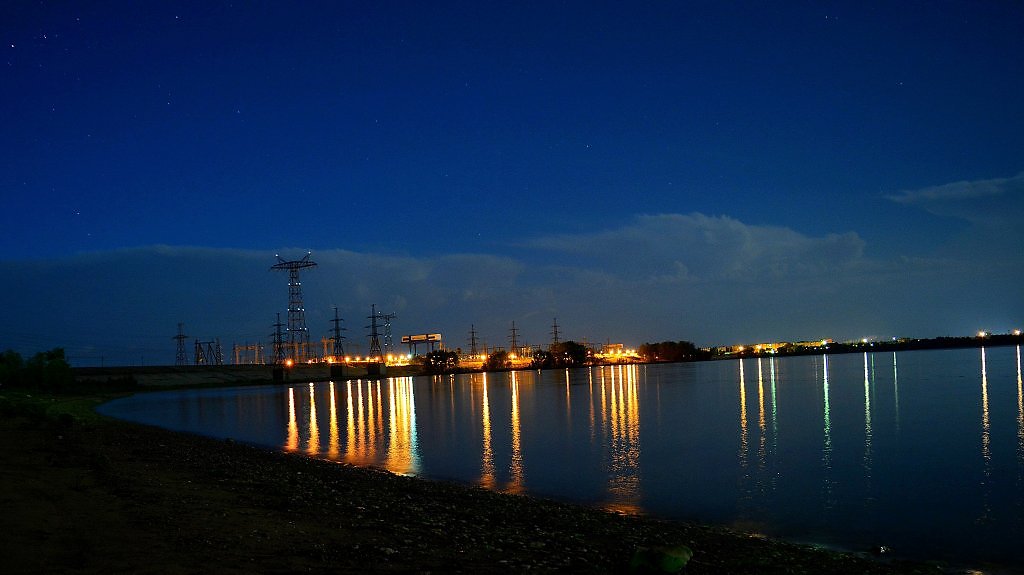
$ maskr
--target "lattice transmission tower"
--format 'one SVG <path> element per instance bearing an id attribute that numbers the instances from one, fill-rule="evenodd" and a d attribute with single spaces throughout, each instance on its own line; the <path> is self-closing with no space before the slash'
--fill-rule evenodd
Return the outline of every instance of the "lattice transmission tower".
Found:
<path id="1" fill-rule="evenodd" d="M 276 315 L 276 323 L 271 325 L 276 329 L 270 336 L 273 342 L 273 364 L 283 364 L 285 360 L 285 353 L 284 334 L 283 329 L 285 324 L 281 322 L 279 311 Z"/>
<path id="2" fill-rule="evenodd" d="M 306 326 L 301 283 L 299 279 L 299 272 L 303 269 L 313 268 L 318 265 L 311 260 L 311 251 L 300 260 L 286 261 L 278 255 L 278 263 L 272 266 L 270 270 L 287 270 L 289 274 L 289 293 L 288 316 L 288 345 L 287 356 L 297 363 L 306 362 L 309 357 L 309 332 Z"/>
<path id="3" fill-rule="evenodd" d="M 471 324 L 470 335 L 469 339 L 470 347 L 470 354 L 475 357 L 478 353 L 478 342 L 477 333 L 475 329 L 475 325 Z"/>
<path id="4" fill-rule="evenodd" d="M 177 347 L 175 365 L 180 366 L 188 365 L 188 357 L 185 342 L 188 336 L 184 334 L 183 323 L 178 323 L 178 334 L 172 338 L 177 340 Z"/>
<path id="5" fill-rule="evenodd" d="M 332 334 L 332 354 L 337 362 L 338 361 L 345 356 L 344 352 L 343 341 L 346 338 L 340 333 L 347 329 L 341 326 L 342 319 L 339 316 L 337 307 L 335 305 L 334 310 L 334 314 Z"/>
<path id="6" fill-rule="evenodd" d="M 369 352 L 368 357 L 381 359 L 382 353 L 377 321 L 381 317 L 380 313 L 376 311 L 375 304 L 371 304 L 371 315 L 367 318 L 371 320 L 371 324 L 367 328 L 371 330 L 369 336 Z"/>
<path id="7" fill-rule="evenodd" d="M 512 326 L 510 330 L 510 342 L 511 346 L 510 353 L 514 354 L 518 354 L 518 329 L 517 329 L 514 321 L 512 321 Z"/>
<path id="8" fill-rule="evenodd" d="M 219 366 L 223 365 L 223 354 L 219 338 L 208 341 L 201 341 L 195 338 L 194 345 L 195 352 L 194 359 L 194 365 L 214 365 Z"/>

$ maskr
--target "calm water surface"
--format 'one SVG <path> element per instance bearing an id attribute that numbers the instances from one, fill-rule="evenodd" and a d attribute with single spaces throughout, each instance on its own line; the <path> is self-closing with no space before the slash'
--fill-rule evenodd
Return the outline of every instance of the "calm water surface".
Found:
<path id="1" fill-rule="evenodd" d="M 100 410 L 115 417 L 357 464 L 379 466 L 397 473 L 477 484 L 501 491 L 529 493 L 624 511 L 726 524 L 762 533 L 856 549 L 885 544 L 901 555 L 979 563 L 992 562 L 1024 570 L 1020 542 L 1024 536 L 1024 398 L 1019 347 L 878 353 L 655 365 L 328 382 L 295 385 L 149 393 L 113 401 Z"/>

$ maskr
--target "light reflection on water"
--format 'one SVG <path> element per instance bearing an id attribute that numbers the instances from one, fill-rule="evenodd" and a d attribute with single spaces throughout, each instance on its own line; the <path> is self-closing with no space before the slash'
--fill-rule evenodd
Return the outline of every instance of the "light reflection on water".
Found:
<path id="1" fill-rule="evenodd" d="M 826 356 L 737 360 L 692 364 L 597 367 L 577 370 L 525 371 L 143 394 L 106 404 L 101 411 L 124 418 L 356 464 L 378 466 L 397 473 L 462 481 L 501 491 L 530 493 L 593 504 L 622 512 L 718 522 L 791 537 L 856 548 L 885 544 L 900 553 L 929 557 L 1002 561 L 1022 567 L 1015 544 L 1024 534 L 1024 396 L 1019 347 L 960 350 Z"/>
<path id="2" fill-rule="evenodd" d="M 1017 448 L 1018 468 L 1017 484 L 1020 497 L 1019 502 L 1024 502 L 1024 384 L 1022 384 L 1021 353 L 1020 346 L 1016 346 L 1017 378 L 1017 430 L 1018 444 Z"/>
<path id="3" fill-rule="evenodd" d="M 831 419 L 829 393 L 828 364 L 828 356 L 823 356 L 822 378 L 823 402 L 823 416 L 824 420 L 823 427 L 822 465 L 823 471 L 823 504 L 826 509 L 832 509 L 835 505 L 834 494 L 833 494 L 832 459 Z"/>
<path id="4" fill-rule="evenodd" d="M 520 403 L 519 390 L 519 372 L 509 372 L 511 396 L 511 412 L 510 419 L 511 441 L 511 456 L 509 466 L 509 470 L 511 478 L 506 490 L 513 493 L 518 493 L 522 491 L 524 486 L 522 445 L 521 434 L 521 424 L 519 414 Z"/>
<path id="5" fill-rule="evenodd" d="M 608 497 L 604 507 L 624 513 L 637 513 L 642 510 L 639 504 L 640 494 L 640 418 L 637 385 L 637 366 L 620 366 L 604 366 L 597 369 L 601 391 L 601 427 L 605 432 L 601 442 L 607 446 Z"/>
<path id="6" fill-rule="evenodd" d="M 483 433 L 483 445 L 480 484 L 485 487 L 493 489 L 495 486 L 495 477 L 494 454 L 492 446 L 491 429 L 491 420 L 488 393 L 487 373 L 483 373 L 478 376 L 474 374 L 473 378 L 479 377 L 482 393 L 482 411 L 481 422 Z"/>
<path id="7" fill-rule="evenodd" d="M 983 500 L 981 517 L 977 521 L 986 523 L 991 521 L 991 491 L 992 469 L 991 436 L 991 427 L 989 407 L 988 384 L 986 362 L 986 349 L 981 347 L 981 455 L 983 463 L 982 488 Z"/>

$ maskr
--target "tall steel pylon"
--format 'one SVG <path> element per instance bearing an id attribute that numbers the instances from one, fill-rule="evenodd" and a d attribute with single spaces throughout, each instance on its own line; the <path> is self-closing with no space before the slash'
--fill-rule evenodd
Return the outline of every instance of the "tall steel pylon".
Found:
<path id="1" fill-rule="evenodd" d="M 273 364 L 283 364 L 285 360 L 285 348 L 282 329 L 284 326 L 280 319 L 280 315 L 279 311 L 276 315 L 276 323 L 272 325 L 275 329 L 271 336 L 273 340 Z"/>
<path id="2" fill-rule="evenodd" d="M 371 304 L 371 315 L 367 318 L 371 320 L 370 326 L 365 326 L 371 330 L 369 337 L 369 353 L 368 358 L 378 358 L 378 361 L 382 361 L 382 353 L 379 335 L 377 320 L 380 316 L 379 312 L 376 311 L 375 304 Z"/>
<path id="3" fill-rule="evenodd" d="M 478 355 L 478 344 L 477 333 L 475 330 L 475 325 L 471 324 L 470 335 L 469 339 L 470 347 L 470 354 L 474 356 Z"/>
<path id="4" fill-rule="evenodd" d="M 510 330 L 510 340 L 511 346 L 510 353 L 517 354 L 518 342 L 518 329 L 517 329 L 514 321 L 512 321 L 512 326 Z"/>
<path id="5" fill-rule="evenodd" d="M 332 342 L 332 354 L 337 362 L 338 360 L 344 356 L 344 350 L 343 343 L 344 337 L 340 333 L 346 329 L 340 326 L 342 320 L 338 314 L 338 309 L 335 305 L 334 310 L 334 319 L 331 320 L 334 326 L 332 330 L 333 337 L 331 338 Z"/>
<path id="6" fill-rule="evenodd" d="M 172 338 L 177 340 L 177 348 L 175 365 L 180 366 L 188 365 L 188 358 L 185 345 L 185 340 L 189 337 L 184 334 L 183 323 L 178 323 L 178 334 Z"/>
<path id="7" fill-rule="evenodd" d="M 552 346 L 556 346 L 560 343 L 559 330 L 559 326 L 557 323 L 557 318 L 554 318 L 552 326 Z"/>
<path id="8" fill-rule="evenodd" d="M 370 341 L 370 348 L 368 357 L 378 357 L 382 363 L 386 354 L 394 351 L 393 346 L 391 320 L 397 317 L 395 313 L 386 314 L 376 310 L 375 304 L 371 304 L 371 315 L 367 317 L 372 321 L 366 328 L 371 330 L 369 337 Z M 384 328 L 384 343 L 383 350 L 381 345 L 379 328 Z"/>
<path id="9" fill-rule="evenodd" d="M 287 261 L 277 255 L 278 263 L 272 266 L 270 270 L 288 270 L 289 274 L 288 337 L 288 355 L 294 362 L 306 362 L 309 356 L 309 333 L 305 323 L 304 308 L 299 271 L 303 269 L 312 268 L 318 265 L 311 260 L 311 252 L 307 252 L 306 256 L 300 260 Z"/>

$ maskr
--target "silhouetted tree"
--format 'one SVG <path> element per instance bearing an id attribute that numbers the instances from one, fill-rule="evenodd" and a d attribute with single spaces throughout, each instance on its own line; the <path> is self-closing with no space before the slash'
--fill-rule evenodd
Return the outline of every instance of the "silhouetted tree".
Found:
<path id="1" fill-rule="evenodd" d="M 11 350 L 6 350 L 0 357 L 0 385 L 11 386 L 15 386 L 19 384 L 24 366 L 24 362 L 20 354 Z"/>
<path id="2" fill-rule="evenodd" d="M 497 351 L 490 354 L 487 358 L 484 365 L 485 369 L 490 370 L 494 370 L 507 369 L 510 365 L 509 354 L 505 351 Z"/>
<path id="3" fill-rule="evenodd" d="M 74 380 L 70 366 L 65 359 L 64 350 L 60 348 L 55 348 L 49 351 L 36 353 L 28 361 L 22 362 L 20 355 L 12 351 L 4 352 L 0 361 L 0 383 L 6 385 L 51 391 L 62 391 L 70 387 Z"/>
<path id="4" fill-rule="evenodd" d="M 459 357 L 457 353 L 453 351 L 443 350 L 436 350 L 429 353 L 424 356 L 424 367 L 427 372 L 431 374 L 438 374 L 452 372 L 458 368 L 459 361 Z"/>
<path id="5" fill-rule="evenodd" d="M 552 352 L 538 349 L 534 353 L 532 358 L 531 367 L 538 369 L 546 369 L 554 366 L 554 362 Z"/>
<path id="6" fill-rule="evenodd" d="M 586 347 L 572 340 L 556 344 L 552 344 L 547 351 L 539 350 L 534 353 L 532 367 L 539 368 L 574 367 L 586 365 L 588 358 L 588 353 Z"/>
<path id="7" fill-rule="evenodd" d="M 687 341 L 666 341 L 658 343 L 644 343 L 638 349 L 638 354 L 647 361 L 656 362 L 677 362 L 698 359 L 702 356 L 702 352 L 691 342 Z"/>
<path id="8" fill-rule="evenodd" d="M 588 358 L 587 348 L 583 345 L 575 341 L 569 340 L 552 346 L 552 354 L 555 360 L 556 365 L 562 367 L 576 367 L 586 365 Z"/>

